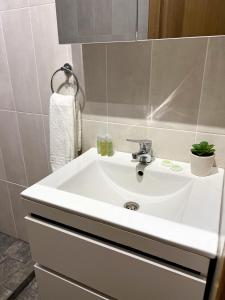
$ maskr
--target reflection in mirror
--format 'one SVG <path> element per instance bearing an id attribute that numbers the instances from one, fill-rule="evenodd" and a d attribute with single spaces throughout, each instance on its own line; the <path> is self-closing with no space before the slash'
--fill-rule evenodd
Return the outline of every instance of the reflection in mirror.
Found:
<path id="1" fill-rule="evenodd" d="M 62 0 L 56 0 L 56 6 L 59 40 L 60 43 L 88 43 L 105 42 L 128 41 L 143 40 L 157 38 L 172 38 L 198 36 L 225 35 L 225 0 Z"/>

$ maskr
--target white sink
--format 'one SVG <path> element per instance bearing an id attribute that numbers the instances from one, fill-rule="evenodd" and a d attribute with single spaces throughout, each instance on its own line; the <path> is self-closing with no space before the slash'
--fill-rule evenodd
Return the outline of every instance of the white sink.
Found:
<path id="1" fill-rule="evenodd" d="M 160 217 L 176 221 L 180 221 L 193 186 L 194 181 L 191 177 L 166 172 L 165 168 L 159 168 L 157 161 L 146 168 L 144 173 L 143 180 L 139 181 L 136 176 L 135 167 L 137 163 L 130 162 L 130 156 L 122 154 L 118 154 L 112 159 L 100 159 L 96 160 L 90 164 L 80 172 L 59 186 L 58 188 L 65 191 L 108 203 L 122 208 L 126 202 L 136 202 L 139 206 L 138 212 L 146 214 Z"/>
<path id="2" fill-rule="evenodd" d="M 143 178 L 137 177 L 136 171 L 137 162 L 131 162 L 131 154 L 118 152 L 112 157 L 99 157 L 93 148 L 61 169 L 23 192 L 23 197 L 68 210 L 118 226 L 181 246 L 211 257 L 215 257 L 217 253 L 218 237 L 223 180 L 223 169 L 213 169 L 212 175 L 202 178 L 195 176 L 191 174 L 189 164 L 178 162 L 182 169 L 178 173 L 162 165 L 162 159 L 156 159 L 145 168 Z M 123 207 L 126 202 L 136 202 L 140 207 L 135 211 L 131 211 Z"/>

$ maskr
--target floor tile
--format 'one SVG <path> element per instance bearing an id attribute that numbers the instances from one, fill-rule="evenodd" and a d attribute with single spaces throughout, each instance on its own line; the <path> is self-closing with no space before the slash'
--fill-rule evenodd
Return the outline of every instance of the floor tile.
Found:
<path id="1" fill-rule="evenodd" d="M 26 262 L 31 261 L 31 255 L 29 245 L 28 243 L 24 242 L 21 240 L 17 240 L 6 250 L 5 255 L 6 255 L 19 261 L 23 263 L 28 263 Z"/>
<path id="2" fill-rule="evenodd" d="M 13 237 L 12 237 L 0 232 L 0 255 L 2 255 L 12 244 L 12 243 L 16 241 L 17 240 Z"/>
<path id="3" fill-rule="evenodd" d="M 36 280 L 34 279 L 21 293 L 16 299 L 19 300 L 36 300 L 40 299 L 38 297 L 38 290 Z"/>
<path id="4" fill-rule="evenodd" d="M 0 232 L 0 300 L 6 300 L 11 296 L 14 300 L 22 290 L 24 297 L 18 299 L 37 299 L 35 295 L 35 291 L 36 283 L 30 284 L 31 281 L 34 277 L 33 261 L 32 260 L 30 251 L 29 244 L 21 240 L 16 239 L 9 236 Z M 25 286 L 26 292 L 23 290 Z M 29 288 L 28 288 L 27 284 L 29 284 Z"/>
<path id="5" fill-rule="evenodd" d="M 20 262 L 16 260 L 9 257 L 7 257 L 0 265 L 0 284 L 6 283 L 16 272 L 23 267 L 23 264 Z"/>
<path id="6" fill-rule="evenodd" d="M 7 300 L 8 298 L 12 293 L 12 292 L 4 287 L 5 286 L 0 285 L 0 299 L 3 300 Z"/>

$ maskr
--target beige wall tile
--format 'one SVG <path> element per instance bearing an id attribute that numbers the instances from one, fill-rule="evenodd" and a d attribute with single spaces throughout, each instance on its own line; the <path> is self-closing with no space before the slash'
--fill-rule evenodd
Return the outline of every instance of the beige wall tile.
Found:
<path id="1" fill-rule="evenodd" d="M 156 156 L 160 158 L 164 158 L 177 161 L 189 162 L 189 155 L 192 144 L 194 144 L 195 140 L 195 132 L 178 130 L 165 129 L 161 128 L 149 128 L 149 137 L 153 142 L 153 149 Z"/>
<path id="2" fill-rule="evenodd" d="M 209 41 L 207 60 L 203 85 L 202 98 L 200 109 L 199 119 L 198 130 L 212 133 L 225 134 L 225 37 L 211 37 Z"/>
<path id="3" fill-rule="evenodd" d="M 136 124 L 138 121 L 138 124 L 145 123 L 149 94 L 150 69 L 151 51 L 151 41 L 146 42 L 111 43 L 107 45 L 107 74 L 108 108 L 109 120 L 112 122 L 127 123 Z"/>
<path id="4" fill-rule="evenodd" d="M 109 127 L 108 132 L 112 136 L 115 147 L 116 150 L 126 152 L 134 152 L 138 150 L 138 145 L 126 141 L 127 138 L 140 139 L 148 139 L 152 140 L 153 150 L 155 156 L 161 158 L 165 158 L 180 161 L 189 161 L 189 153 L 191 145 L 195 142 L 195 133 L 193 132 L 173 130 L 156 128 L 145 127 L 124 125 L 120 124 L 109 123 Z"/>
<path id="5" fill-rule="evenodd" d="M 0 100 L 0 109 L 13 110 L 15 109 L 13 99 L 13 95 L 9 70 L 8 65 L 7 59 L 7 55 L 5 45 L 1 20 L 0 18 Z"/>
<path id="6" fill-rule="evenodd" d="M 29 185 L 30 185 L 36 182 L 49 174 L 48 162 L 47 157 L 44 132 L 43 120 L 41 115 L 36 115 L 20 113 L 18 115 L 19 126 L 21 135 L 25 162 L 28 181 Z"/>
<path id="7" fill-rule="evenodd" d="M 49 117 L 50 116 L 46 115 L 44 117 L 43 115 L 44 127 L 45 134 L 46 146 L 47 154 L 47 158 L 49 173 L 53 172 L 51 171 L 50 158 L 50 136 L 49 121 Z"/>
<path id="8" fill-rule="evenodd" d="M 82 123 L 83 130 L 82 135 L 82 147 L 83 153 L 92 147 L 96 147 L 97 141 L 97 136 L 99 135 L 103 135 L 107 134 L 107 123 L 102 122 L 98 122 L 89 120 L 83 120 Z"/>
<path id="9" fill-rule="evenodd" d="M 106 44 L 87 44 L 83 46 L 84 75 L 85 77 L 85 105 L 83 113 L 86 119 L 93 119 L 97 120 L 106 121 L 107 119 L 107 95 L 106 90 L 107 92 L 106 82 L 107 78 L 106 77 Z"/>
<path id="10" fill-rule="evenodd" d="M 13 219 L 13 215 L 12 210 L 9 193 L 8 189 L 7 184 L 6 182 L 0 181 L 0 232 L 1 232 L 14 236 L 16 236 L 16 232 L 15 225 Z"/>
<path id="11" fill-rule="evenodd" d="M 216 153 L 216 163 L 218 167 L 225 168 L 225 135 L 221 135 L 206 133 L 198 132 L 196 136 L 196 142 L 198 143 L 202 141 L 207 141 L 210 143 L 215 145 Z"/>
<path id="12" fill-rule="evenodd" d="M 30 6 L 36 6 L 46 4 L 55 3 L 55 0 L 29 0 Z"/>
<path id="13" fill-rule="evenodd" d="M 0 134 L 1 148 L 4 161 L 7 180 L 16 183 L 26 186 L 27 185 L 25 169 L 23 160 L 21 144 L 17 121 L 16 114 L 15 112 L 4 111 L 0 111 Z"/>
<path id="14" fill-rule="evenodd" d="M 202 80 L 204 67 L 207 44 L 207 38 L 185 38 L 181 39 L 153 40 L 152 53 L 151 82 L 150 93 L 150 104 L 148 114 L 148 122 L 149 126 L 153 126 L 178 129 L 187 130 L 195 130 L 197 122 L 199 105 L 200 100 Z"/>
<path id="15" fill-rule="evenodd" d="M 71 63 L 69 60 L 69 45 L 59 45 L 58 42 L 57 26 L 56 17 L 55 4 L 50 5 L 37 6 L 31 8 L 31 20 L 34 37 L 35 50 L 37 62 L 37 66 L 38 76 L 41 98 L 43 109 L 43 114 L 48 114 L 49 110 L 49 99 L 51 94 L 50 83 L 51 77 L 53 73 L 67 62 Z M 66 78 L 63 72 L 58 73 L 53 80 L 55 90 L 57 90 L 59 86 L 65 82 Z"/>
<path id="16" fill-rule="evenodd" d="M 3 157 L 1 149 L 0 150 L 0 179 L 6 180 L 6 175 L 4 163 Z"/>
<path id="17" fill-rule="evenodd" d="M 24 206 L 23 205 L 21 196 L 20 198 L 20 193 L 26 188 L 21 186 L 9 183 L 8 184 L 9 192 L 11 200 L 13 213 L 17 231 L 17 237 L 23 240 L 28 241 L 28 237 L 24 218 L 27 214 Z"/>
<path id="18" fill-rule="evenodd" d="M 0 10 L 4 10 L 15 9 L 20 8 L 27 7 L 29 2 L 28 1 L 30 0 L 0 0 Z"/>
<path id="19" fill-rule="evenodd" d="M 23 9 L 19 10 L 14 10 L 2 13 L 3 26 L 10 71 L 15 100 L 15 104 L 18 111 L 40 113 L 41 111 L 41 107 L 38 86 L 33 40 L 32 39 L 32 34 L 30 22 L 29 9 Z"/>
<path id="20" fill-rule="evenodd" d="M 113 140 L 114 148 L 116 151 L 129 152 L 135 152 L 139 150 L 139 145 L 136 143 L 128 142 L 127 139 L 148 139 L 148 131 L 147 127 L 142 127 L 125 125 L 113 123 L 109 123 L 108 128 L 108 132 L 112 138 Z"/>

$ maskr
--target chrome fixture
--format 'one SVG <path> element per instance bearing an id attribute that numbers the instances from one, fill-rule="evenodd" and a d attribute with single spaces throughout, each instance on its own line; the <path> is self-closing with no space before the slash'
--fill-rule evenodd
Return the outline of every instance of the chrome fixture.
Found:
<path id="1" fill-rule="evenodd" d="M 75 97 L 76 97 L 78 93 L 80 88 L 78 79 L 74 72 L 73 71 L 72 66 L 68 63 L 65 64 L 54 72 L 51 78 L 51 83 L 50 81 L 51 89 L 52 93 L 54 93 L 53 80 L 55 76 L 58 72 L 63 71 L 68 78 L 71 76 L 75 79 L 74 80 L 76 87 Z"/>
<path id="2" fill-rule="evenodd" d="M 135 211 L 139 209 L 139 204 L 135 202 L 127 202 L 124 204 L 124 208 Z"/>
<path id="3" fill-rule="evenodd" d="M 132 157 L 133 159 L 138 161 L 142 164 L 148 164 L 153 161 L 152 145 L 152 141 L 150 140 L 127 139 L 127 141 L 132 142 L 139 143 L 140 148 L 138 152 L 132 153 Z"/>

